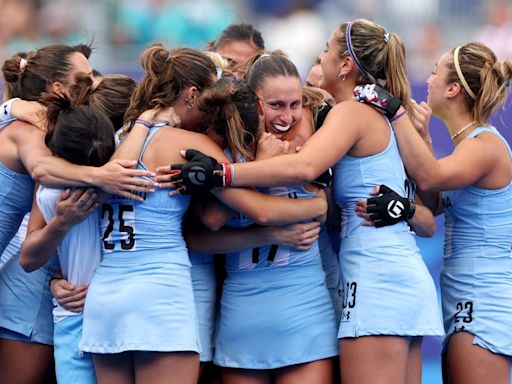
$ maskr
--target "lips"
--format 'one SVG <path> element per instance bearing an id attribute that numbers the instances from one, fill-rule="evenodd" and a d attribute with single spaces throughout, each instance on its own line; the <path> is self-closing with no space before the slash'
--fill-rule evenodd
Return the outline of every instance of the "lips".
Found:
<path id="1" fill-rule="evenodd" d="M 286 132 L 290 129 L 291 125 L 285 125 L 287 126 L 277 124 L 273 124 L 272 127 L 278 131 L 282 132 Z"/>

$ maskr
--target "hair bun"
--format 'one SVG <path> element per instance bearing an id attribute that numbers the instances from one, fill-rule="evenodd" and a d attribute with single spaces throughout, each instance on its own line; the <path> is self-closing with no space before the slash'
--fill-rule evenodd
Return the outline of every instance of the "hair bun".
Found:
<path id="1" fill-rule="evenodd" d="M 25 68 L 26 64 L 26 60 L 20 56 L 15 56 L 6 60 L 2 66 L 2 70 L 5 80 L 10 83 L 18 81 Z M 23 61 L 25 61 L 25 65 L 21 65 Z"/>

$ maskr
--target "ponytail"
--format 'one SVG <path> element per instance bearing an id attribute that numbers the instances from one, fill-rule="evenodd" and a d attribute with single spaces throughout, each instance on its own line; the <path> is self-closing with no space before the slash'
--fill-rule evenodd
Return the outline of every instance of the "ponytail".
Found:
<path id="1" fill-rule="evenodd" d="M 199 98 L 197 102 L 197 108 L 206 114 L 206 124 L 207 128 L 206 133 L 212 133 L 223 141 L 223 145 L 229 149 L 235 162 L 241 159 L 249 161 L 254 159 L 256 151 L 257 140 L 259 124 L 259 115 L 256 96 L 246 83 L 233 77 L 224 77 L 215 84 L 215 86 L 205 91 Z"/>
<path id="2" fill-rule="evenodd" d="M 482 43 L 472 42 L 456 48 L 452 52 L 453 55 L 458 54 L 457 61 L 458 59 L 460 72 L 458 74 L 455 62 L 455 57 L 448 65 L 447 83 L 454 82 L 461 84 L 461 91 L 464 96 L 464 103 L 467 110 L 471 112 L 473 119 L 480 125 L 487 125 L 492 114 L 501 106 L 505 103 L 512 78 L 512 60 L 507 60 L 503 62 L 499 62 L 493 51 Z M 469 87 L 470 93 L 465 87 Z"/>

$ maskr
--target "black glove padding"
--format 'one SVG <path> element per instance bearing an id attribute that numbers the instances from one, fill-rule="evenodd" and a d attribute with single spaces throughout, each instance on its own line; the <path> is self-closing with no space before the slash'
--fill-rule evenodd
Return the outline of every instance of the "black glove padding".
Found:
<path id="1" fill-rule="evenodd" d="M 392 95 L 383 87 L 377 84 L 367 84 L 356 86 L 354 89 L 353 94 L 356 100 L 369 105 L 381 112 L 389 119 L 393 118 L 400 107 L 400 100 L 396 97 Z"/>
<path id="2" fill-rule="evenodd" d="M 375 227 L 381 227 L 395 224 L 403 220 L 408 220 L 414 215 L 415 209 L 415 202 L 397 194 L 396 192 L 385 185 L 381 185 L 380 187 L 378 196 L 367 199 L 367 203 L 366 210 L 369 215 L 370 220 L 374 223 Z"/>
<path id="3" fill-rule="evenodd" d="M 180 193 L 191 193 L 195 192 L 208 191 L 216 187 L 223 187 L 223 166 L 217 162 L 217 160 L 196 150 L 188 149 L 185 156 L 188 162 L 181 164 L 173 164 L 171 167 L 172 174 L 171 181 L 180 184 Z"/>
<path id="4" fill-rule="evenodd" d="M 319 176 L 314 180 L 313 179 L 312 183 L 322 188 L 326 188 L 332 186 L 333 175 L 332 168 L 329 168 L 325 171 Z"/>

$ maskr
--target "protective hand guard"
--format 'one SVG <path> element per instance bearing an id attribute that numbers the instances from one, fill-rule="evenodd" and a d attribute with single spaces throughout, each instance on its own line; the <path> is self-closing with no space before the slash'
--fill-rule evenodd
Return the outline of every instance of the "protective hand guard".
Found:
<path id="1" fill-rule="evenodd" d="M 225 171 L 224 164 L 218 163 L 216 159 L 206 155 L 199 151 L 191 149 L 188 149 L 185 156 L 188 162 L 183 164 L 173 164 L 171 167 L 171 181 L 179 185 L 180 193 L 184 194 L 208 191 L 214 188 L 226 186 L 225 179 Z"/>
<path id="2" fill-rule="evenodd" d="M 390 120 L 394 117 L 400 106 L 400 100 L 396 97 L 392 95 L 385 89 L 381 86 L 377 84 L 366 84 L 357 86 L 354 89 L 353 94 L 356 100 L 369 105 L 385 115 Z"/>
<path id="3" fill-rule="evenodd" d="M 332 168 L 328 168 L 328 169 L 315 179 L 312 183 L 322 188 L 332 187 L 333 175 Z"/>
<path id="4" fill-rule="evenodd" d="M 378 196 L 367 199 L 367 203 L 366 210 L 369 215 L 370 220 L 374 223 L 375 227 L 382 227 L 395 224 L 403 220 L 407 220 L 413 217 L 415 210 L 415 205 L 414 201 L 400 196 L 394 191 L 385 185 L 381 185 Z"/>

